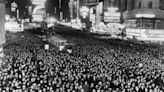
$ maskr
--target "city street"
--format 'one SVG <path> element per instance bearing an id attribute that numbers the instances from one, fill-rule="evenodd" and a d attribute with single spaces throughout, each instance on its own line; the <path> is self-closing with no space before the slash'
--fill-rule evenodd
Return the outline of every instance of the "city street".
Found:
<path id="1" fill-rule="evenodd" d="M 75 32 L 75 30 L 66 30 L 67 27 L 55 27 L 58 31 L 57 33 L 62 36 L 66 39 L 70 40 L 75 43 L 73 49 L 72 54 L 65 52 L 58 52 L 57 47 L 51 46 L 48 51 L 44 49 L 44 44 L 42 40 L 33 34 L 27 31 L 22 32 L 18 33 L 8 33 L 13 36 L 8 37 L 10 40 L 7 46 L 4 47 L 5 56 L 0 72 L 2 76 L 0 76 L 0 82 L 2 83 L 0 89 L 1 92 L 9 92 L 14 90 L 18 90 L 21 92 L 33 91 L 46 92 L 62 92 L 71 90 L 74 92 L 77 90 L 89 90 L 87 92 L 93 92 L 93 90 L 99 90 L 107 92 L 114 90 L 118 92 L 118 90 L 124 91 L 129 90 L 152 90 L 152 92 L 156 92 L 153 90 L 164 90 L 164 79 L 163 81 L 164 74 L 164 70 L 162 70 L 161 61 L 162 63 L 161 55 L 163 55 L 163 50 L 158 47 L 149 45 L 144 45 L 134 44 L 130 42 L 114 39 L 99 39 L 85 35 L 80 32 Z M 142 85 L 143 87 L 139 87 Z M 132 86 L 135 85 L 136 87 Z M 145 85 L 142 84 L 145 83 Z M 128 86 L 130 84 L 131 86 Z"/>

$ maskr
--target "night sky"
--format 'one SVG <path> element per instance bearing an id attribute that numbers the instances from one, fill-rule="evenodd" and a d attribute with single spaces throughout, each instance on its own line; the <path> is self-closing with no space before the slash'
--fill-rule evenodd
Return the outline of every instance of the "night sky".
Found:
<path id="1" fill-rule="evenodd" d="M 69 8 L 68 4 L 69 0 L 62 0 L 62 5 L 60 9 L 59 6 L 59 0 L 47 0 L 47 4 L 45 5 L 48 7 L 46 7 L 48 14 L 49 12 L 51 16 L 55 16 L 58 20 L 59 19 L 60 13 L 59 14 L 60 11 L 63 12 L 63 17 L 66 18 L 69 16 Z M 54 10 L 55 6 L 57 10 L 57 12 L 55 15 L 55 8 Z"/>

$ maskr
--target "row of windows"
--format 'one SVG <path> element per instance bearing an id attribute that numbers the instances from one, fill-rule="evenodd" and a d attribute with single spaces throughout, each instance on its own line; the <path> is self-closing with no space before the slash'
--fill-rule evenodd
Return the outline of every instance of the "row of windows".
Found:
<path id="1" fill-rule="evenodd" d="M 160 0 L 159 5 L 159 9 L 160 9 L 164 10 L 164 0 Z M 153 6 L 153 1 L 148 1 L 148 5 L 147 3 L 148 8 L 152 8 Z M 132 0 L 132 5 L 131 9 L 133 10 L 135 7 L 135 2 L 136 4 L 135 0 Z M 140 2 L 139 0 L 138 7 L 139 8 L 141 8 L 142 4 L 141 0 Z"/>
<path id="2" fill-rule="evenodd" d="M 138 0 L 133 0 L 129 3 L 131 3 L 131 6 L 129 10 L 132 10 L 136 8 L 141 8 L 143 6 L 142 3 L 143 5 L 142 1 L 139 1 L 136 6 L 136 1 Z M 120 4 L 119 0 L 109 0 L 108 3 L 109 1 L 108 5 L 109 4 L 108 6 L 113 6 L 121 7 L 119 6 Z M 159 9 L 164 10 L 164 0 L 159 0 Z M 149 0 L 147 4 L 148 9 L 149 8 L 153 8 L 153 3 L 154 1 L 153 0 Z M 128 4 L 128 0 L 125 0 L 125 1 L 124 5 L 127 6 Z M 127 10 L 127 7 L 125 7 L 125 10 Z M 118 6 L 117 5 L 116 3 L 118 3 L 119 2 Z M 145 5 L 144 7 L 146 7 Z"/>
<path id="3" fill-rule="evenodd" d="M 152 8 L 153 2 L 152 1 L 148 1 L 148 8 Z M 142 1 L 139 1 L 138 8 L 141 8 L 142 3 L 140 2 Z"/>
<path id="4" fill-rule="evenodd" d="M 163 10 L 164 10 L 164 0 L 160 0 L 160 3 L 159 8 Z"/>

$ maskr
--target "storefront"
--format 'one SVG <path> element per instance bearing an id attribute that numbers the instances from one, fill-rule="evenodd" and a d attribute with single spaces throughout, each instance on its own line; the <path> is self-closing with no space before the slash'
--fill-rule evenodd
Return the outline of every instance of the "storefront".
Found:
<path id="1" fill-rule="evenodd" d="M 144 40 L 159 41 L 164 41 L 164 19 L 152 18 L 137 18 L 135 19 L 129 19 L 125 20 L 126 32 L 127 37 L 130 38 L 135 38 L 139 40 Z"/>
<path id="2" fill-rule="evenodd" d="M 127 28 L 134 28 L 149 29 L 164 29 L 164 25 L 163 27 L 164 23 L 164 19 L 149 18 L 137 18 L 135 19 L 131 19 L 125 20 L 125 24 Z"/>

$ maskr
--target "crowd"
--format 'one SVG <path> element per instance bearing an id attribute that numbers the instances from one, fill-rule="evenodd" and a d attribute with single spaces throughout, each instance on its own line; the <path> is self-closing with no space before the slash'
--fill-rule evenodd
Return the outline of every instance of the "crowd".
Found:
<path id="1" fill-rule="evenodd" d="M 104 40 L 85 36 L 81 35 L 74 35 L 68 34 L 63 36 L 76 44 L 73 48 L 72 54 L 67 53 L 63 52 L 57 52 L 57 48 L 52 45 L 48 51 L 44 50 L 44 44 L 41 39 L 27 32 L 15 33 L 16 37 L 15 38 L 16 41 L 9 41 L 8 45 L 4 47 L 4 52 L 6 56 L 4 57 L 2 65 L 0 68 L 0 92 L 164 92 L 164 71 L 161 66 L 162 58 L 162 53 L 163 49 L 158 47 L 153 46 L 145 45 L 134 44 L 126 41 L 116 40 Z"/>

